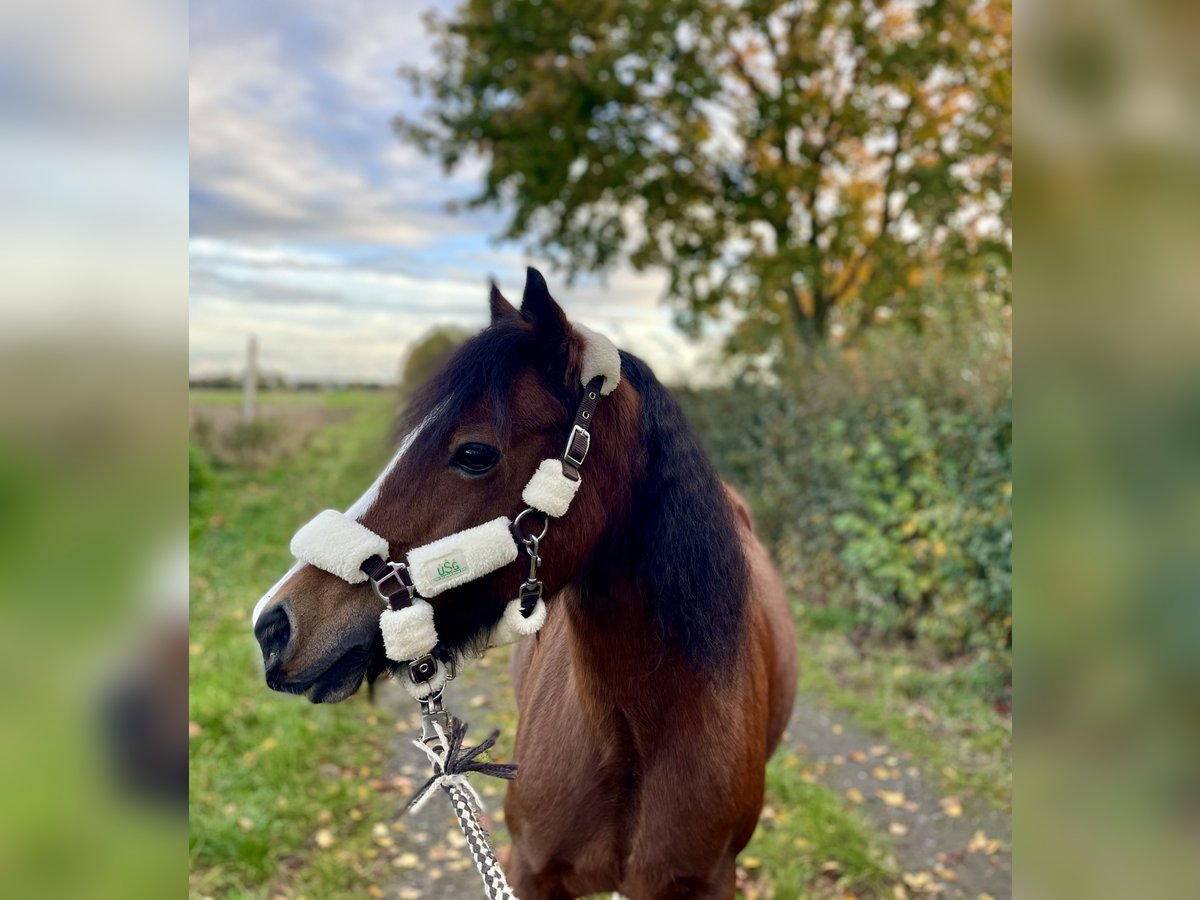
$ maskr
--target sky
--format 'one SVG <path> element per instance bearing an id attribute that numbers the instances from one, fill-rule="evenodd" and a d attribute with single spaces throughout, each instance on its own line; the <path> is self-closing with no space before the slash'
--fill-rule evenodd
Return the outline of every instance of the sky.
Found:
<path id="1" fill-rule="evenodd" d="M 422 15 L 432 7 L 446 13 L 454 4 L 445 0 L 341 0 L 337 3 L 290 0 L 197 0 L 191 4 L 190 139 L 190 367 L 194 375 L 240 371 L 248 336 L 258 336 L 262 369 L 298 378 L 394 380 L 410 345 L 437 324 L 486 325 L 488 280 L 494 278 L 511 301 L 520 299 L 526 265 L 538 265 L 570 317 L 605 333 L 620 346 L 644 357 L 666 381 L 702 382 L 715 353 L 688 341 L 675 329 L 661 300 L 665 278 L 620 267 L 604 280 L 585 278 L 568 288 L 564 277 L 516 244 L 494 242 L 506 219 L 503 209 L 447 213 L 445 204 L 474 194 L 484 163 L 474 159 L 447 177 L 438 163 L 397 139 L 389 124 L 396 115 L 419 115 L 421 103 L 397 75 L 397 67 L 433 61 Z"/>

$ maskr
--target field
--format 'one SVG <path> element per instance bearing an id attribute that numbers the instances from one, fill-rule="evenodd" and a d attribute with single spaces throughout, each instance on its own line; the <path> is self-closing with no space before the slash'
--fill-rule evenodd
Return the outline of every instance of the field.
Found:
<path id="1" fill-rule="evenodd" d="M 426 772 L 407 745 L 415 707 L 390 684 L 379 685 L 372 703 L 364 692 L 340 705 L 318 706 L 267 691 L 248 620 L 254 602 L 290 563 L 287 543 L 295 529 L 321 508 L 346 506 L 365 488 L 388 457 L 395 400 L 386 393 L 268 395 L 260 398 L 264 419 L 275 423 L 248 453 L 229 448 L 228 437 L 236 425 L 237 396 L 204 392 L 193 395 L 193 421 L 208 420 L 207 451 L 193 452 L 191 534 L 191 896 L 196 897 L 477 897 L 478 886 L 453 829 L 453 818 L 436 797 L 418 819 L 399 818 L 399 811 Z M 769 765 L 767 801 L 755 840 L 740 857 L 740 895 L 747 898 L 958 896 L 1008 896 L 1009 724 L 974 687 L 969 668 L 925 660 L 898 647 L 860 653 L 840 620 L 796 599 L 802 658 L 801 694 L 786 742 Z M 472 723 L 472 737 L 501 728 L 496 759 L 509 759 L 516 720 L 504 656 L 497 654 L 450 685 L 446 704 Z M 505 843 L 498 788 L 483 787 L 501 849 Z"/>

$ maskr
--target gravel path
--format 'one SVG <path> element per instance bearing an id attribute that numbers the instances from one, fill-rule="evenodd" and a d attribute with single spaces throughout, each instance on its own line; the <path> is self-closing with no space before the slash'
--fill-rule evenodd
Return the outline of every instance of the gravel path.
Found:
<path id="1" fill-rule="evenodd" d="M 1011 818 L 975 798 L 946 797 L 935 788 L 937 776 L 923 771 L 921 761 L 891 747 L 857 725 L 848 714 L 834 710 L 818 695 L 800 694 L 785 739 L 791 751 L 805 759 L 819 781 L 853 803 L 892 842 L 908 896 L 1006 900 L 1011 897 Z M 404 899 L 478 900 L 482 895 L 481 884 L 445 795 L 434 797 L 416 815 L 397 815 L 388 826 L 379 826 L 381 844 L 391 856 L 396 876 L 380 896 Z M 515 730 L 506 660 L 497 659 L 464 675 L 447 689 L 446 706 L 474 723 L 467 742 L 484 738 L 489 728 L 501 725 L 509 747 Z M 408 798 L 430 774 L 427 759 L 411 742 L 420 729 L 415 703 L 396 685 L 380 684 L 377 702 L 398 714 L 392 769 L 400 796 Z M 487 803 L 487 823 L 502 861 L 509 841 L 502 814 L 503 783 L 480 778 L 474 782 Z"/>
<path id="2" fill-rule="evenodd" d="M 910 753 L 896 751 L 858 726 L 848 714 L 833 710 L 819 695 L 799 694 L 786 737 L 794 751 L 814 763 L 818 780 L 855 804 L 880 831 L 890 835 L 910 895 L 936 894 L 944 898 L 1011 898 L 1011 818 L 977 798 L 947 797 L 935 790 L 936 775 L 930 777 Z"/>

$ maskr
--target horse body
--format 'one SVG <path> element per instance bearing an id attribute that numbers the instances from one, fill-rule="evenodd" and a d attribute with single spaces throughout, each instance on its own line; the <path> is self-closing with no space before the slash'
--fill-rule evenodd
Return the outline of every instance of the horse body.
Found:
<path id="1" fill-rule="evenodd" d="M 739 663 L 715 682 L 698 676 L 651 637 L 635 592 L 611 594 L 612 613 L 598 618 L 585 611 L 575 591 L 559 595 L 539 639 L 517 645 L 512 666 L 521 712 L 516 748 L 522 776 L 510 785 L 504 813 L 513 840 L 508 872 L 520 898 L 567 898 L 614 889 L 631 898 L 726 898 L 733 895 L 734 859 L 751 838 L 762 807 L 763 770 L 785 727 L 796 681 L 796 660 L 784 595 L 772 570 L 763 570 L 748 601 L 748 627 Z M 753 553 L 758 541 L 745 534 L 745 549 Z"/>
<path id="2" fill-rule="evenodd" d="M 791 709 L 795 682 L 795 641 L 784 592 L 762 546 L 744 525 L 740 544 L 753 566 L 745 609 L 746 621 L 735 660 L 711 676 L 697 673 L 656 634 L 643 595 L 629 582 L 610 585 L 603 596 L 570 588 L 555 598 L 547 624 L 537 638 L 514 648 L 513 673 L 520 709 L 516 752 L 521 776 L 509 786 L 505 809 L 513 844 L 508 868 L 514 889 L 521 898 L 559 898 L 615 890 L 631 898 L 733 897 L 735 857 L 753 835 L 762 804 L 765 763 L 781 737 Z"/>
<path id="3" fill-rule="evenodd" d="M 794 632 L 782 585 L 754 532 L 744 502 L 720 480 L 674 399 L 639 359 L 620 354 L 620 384 L 596 407 L 586 469 L 567 515 L 554 521 L 538 551 L 550 609 L 543 629 L 514 648 L 514 679 L 520 711 L 516 750 L 519 773 L 505 800 L 513 842 L 508 869 L 513 888 L 525 900 L 617 891 L 633 899 L 734 896 L 735 858 L 753 834 L 762 805 L 766 761 L 783 733 L 792 706 L 796 669 Z M 412 547 L 519 507 L 522 487 L 541 460 L 558 455 L 577 403 L 586 335 L 573 328 L 532 269 L 520 312 L 493 290 L 491 326 L 466 345 L 418 397 L 411 414 L 421 425 L 353 513 L 361 524 L 386 540 L 394 560 Z M 381 647 L 378 600 L 365 588 L 306 564 L 289 572 L 256 608 L 255 631 L 263 650 L 268 685 L 328 702 L 349 696 L 363 680 L 394 669 Z M 479 651 L 514 593 L 514 574 L 507 567 L 432 599 L 440 648 L 457 656 Z M 489 465 L 464 467 L 463 447 L 488 450 Z"/>

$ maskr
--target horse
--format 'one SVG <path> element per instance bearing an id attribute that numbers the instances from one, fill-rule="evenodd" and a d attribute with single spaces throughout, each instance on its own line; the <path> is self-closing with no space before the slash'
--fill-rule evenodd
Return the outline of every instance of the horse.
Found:
<path id="1" fill-rule="evenodd" d="M 796 640 L 785 592 L 742 499 L 720 478 L 676 401 L 643 361 L 621 350 L 618 385 L 594 407 L 586 469 L 569 508 L 536 547 L 547 604 L 541 631 L 516 643 L 511 661 L 519 714 L 514 756 L 520 772 L 506 790 L 505 813 L 512 842 L 505 870 L 518 897 L 534 900 L 617 892 L 633 900 L 734 897 L 737 854 L 749 843 L 762 809 L 766 765 L 790 717 L 796 682 Z M 530 268 L 519 310 L 492 285 L 489 325 L 463 345 L 417 394 L 405 418 L 407 437 L 389 464 L 346 516 L 382 537 L 396 560 L 414 546 L 521 506 L 522 488 L 540 460 L 559 454 L 586 389 L 579 386 L 591 332 L 570 322 L 538 272 Z M 320 702 L 338 702 L 378 676 L 398 674 L 381 641 L 379 599 L 367 588 L 300 561 L 261 599 L 253 617 L 269 687 Z M 459 666 L 485 650 L 525 571 L 517 561 L 431 599 L 439 651 Z"/>

